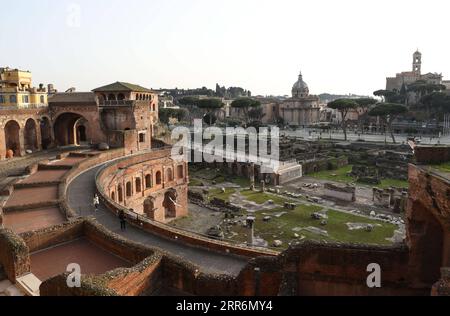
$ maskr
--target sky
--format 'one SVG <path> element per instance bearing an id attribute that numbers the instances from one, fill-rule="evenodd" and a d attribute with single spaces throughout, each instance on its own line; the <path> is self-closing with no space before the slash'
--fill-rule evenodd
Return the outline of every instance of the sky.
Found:
<path id="1" fill-rule="evenodd" d="M 124 81 L 142 85 L 149 88 L 193 88 L 205 86 L 214 89 L 216 83 L 227 86 L 239 86 L 251 90 L 254 95 L 288 95 L 301 70 L 312 94 L 327 93 L 371 95 L 373 91 L 384 88 L 386 77 L 412 68 L 412 55 L 417 48 L 423 53 L 423 72 L 439 72 L 450 80 L 450 42 L 447 37 L 450 2 L 446 0 L 338 0 L 270 0 L 35 0 L 13 1 L 0 0 L 2 16 L 0 20 L 0 66 L 32 71 L 34 84 L 53 83 L 60 92 L 74 86 L 79 91 L 89 91 L 97 87 L 117 81 Z"/>

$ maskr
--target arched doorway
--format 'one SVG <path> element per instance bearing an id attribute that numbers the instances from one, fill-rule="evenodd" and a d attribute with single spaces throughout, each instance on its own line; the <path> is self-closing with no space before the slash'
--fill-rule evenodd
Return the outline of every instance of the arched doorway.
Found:
<path id="1" fill-rule="evenodd" d="M 47 149 L 51 146 L 52 142 L 51 127 L 50 121 L 47 117 L 43 117 L 40 122 L 41 140 L 41 145 L 43 150 Z"/>
<path id="2" fill-rule="evenodd" d="M 34 151 L 38 149 L 37 130 L 36 123 L 33 119 L 28 119 L 26 122 L 25 126 L 24 135 L 24 146 L 25 150 L 27 150 Z"/>
<path id="3" fill-rule="evenodd" d="M 155 198 L 151 197 L 148 197 L 144 202 L 144 213 L 149 219 L 154 220 L 155 220 L 155 214 L 156 210 L 155 205 Z"/>
<path id="4" fill-rule="evenodd" d="M 77 138 L 79 142 L 80 143 L 85 142 L 87 141 L 86 128 L 84 125 L 80 125 L 78 126 L 77 127 Z"/>
<path id="5" fill-rule="evenodd" d="M 4 126 L 6 151 L 11 150 L 13 151 L 15 157 L 16 156 L 21 156 L 20 145 L 20 128 L 19 124 L 15 121 L 10 121 Z"/>
<path id="6" fill-rule="evenodd" d="M 72 113 L 64 113 L 59 116 L 56 120 L 54 126 L 54 132 L 56 140 L 58 146 L 80 145 L 80 142 L 85 142 L 88 138 L 88 121 L 82 116 L 78 114 Z"/>
<path id="7" fill-rule="evenodd" d="M 177 213 L 176 211 L 177 205 L 176 206 L 177 200 L 177 192 L 174 190 L 170 190 L 165 193 L 163 205 L 165 210 L 165 217 L 166 219 L 175 218 Z"/>

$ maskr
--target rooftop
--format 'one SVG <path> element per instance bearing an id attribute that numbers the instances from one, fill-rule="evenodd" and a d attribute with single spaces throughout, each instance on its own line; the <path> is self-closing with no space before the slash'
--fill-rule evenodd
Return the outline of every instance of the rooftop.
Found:
<path id="1" fill-rule="evenodd" d="M 138 85 L 133 84 L 124 82 L 116 82 L 111 84 L 94 89 L 93 92 L 145 92 L 152 93 L 155 92 L 151 90 Z"/>

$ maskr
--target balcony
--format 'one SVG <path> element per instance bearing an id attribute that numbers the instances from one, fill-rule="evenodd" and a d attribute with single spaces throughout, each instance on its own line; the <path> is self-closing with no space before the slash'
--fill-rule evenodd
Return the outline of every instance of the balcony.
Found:
<path id="1" fill-rule="evenodd" d="M 126 107 L 140 105 L 146 105 L 150 106 L 151 102 L 152 101 L 146 100 L 110 100 L 106 101 L 100 101 L 99 105 L 102 107 L 109 107 L 107 106 L 116 107 Z"/>
<path id="2" fill-rule="evenodd" d="M 13 106 L 1 106 L 1 103 L 0 106 L 0 111 L 4 110 L 12 110 L 31 109 L 40 109 L 48 107 L 48 105 L 46 104 L 25 104 Z"/>

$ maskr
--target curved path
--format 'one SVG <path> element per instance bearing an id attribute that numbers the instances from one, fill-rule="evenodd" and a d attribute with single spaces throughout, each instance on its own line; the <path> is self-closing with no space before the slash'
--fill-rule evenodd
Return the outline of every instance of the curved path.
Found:
<path id="1" fill-rule="evenodd" d="M 145 245 L 157 248 L 182 258 L 198 266 L 201 271 L 204 272 L 227 274 L 236 276 L 246 264 L 249 260 L 246 258 L 223 254 L 192 246 L 164 238 L 146 231 L 127 225 L 127 230 L 124 232 L 120 230 L 120 225 L 118 219 L 102 204 L 96 214 L 93 213 L 92 201 L 95 191 L 95 177 L 96 173 L 102 166 L 98 166 L 88 170 L 77 177 L 69 185 L 67 194 L 69 206 L 81 216 L 94 216 L 98 222 L 104 226 L 109 230 L 128 239 Z"/>

